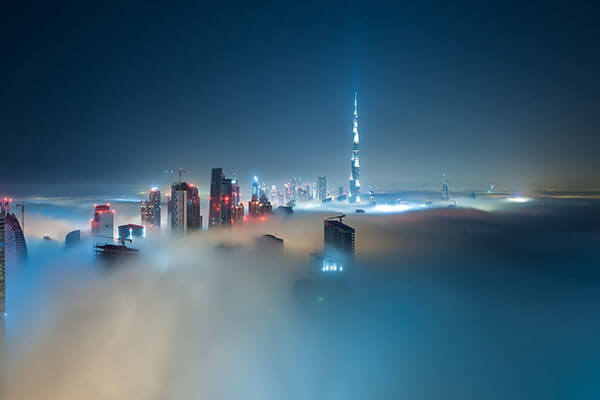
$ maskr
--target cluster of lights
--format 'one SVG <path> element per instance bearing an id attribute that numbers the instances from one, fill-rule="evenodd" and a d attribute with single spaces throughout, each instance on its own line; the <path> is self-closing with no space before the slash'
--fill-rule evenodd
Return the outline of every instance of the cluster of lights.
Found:
<path id="1" fill-rule="evenodd" d="M 341 272 L 343 271 L 343 267 L 342 265 L 335 262 L 333 262 L 329 260 L 323 260 L 323 264 L 322 269 L 323 272 L 335 272 L 339 271 Z"/>

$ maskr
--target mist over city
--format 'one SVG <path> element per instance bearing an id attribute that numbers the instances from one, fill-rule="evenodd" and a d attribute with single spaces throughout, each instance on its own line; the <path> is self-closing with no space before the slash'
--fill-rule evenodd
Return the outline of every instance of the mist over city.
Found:
<path id="1" fill-rule="evenodd" d="M 310 3 L 228 4 L 123 2 L 119 4 L 33 3 L 6 6 L 1 25 L 5 59 L 2 65 L 0 191 L 0 399 L 84 399 L 595 399 L 599 397 L 600 321 L 600 169 L 598 125 L 599 7 L 594 3 Z"/>

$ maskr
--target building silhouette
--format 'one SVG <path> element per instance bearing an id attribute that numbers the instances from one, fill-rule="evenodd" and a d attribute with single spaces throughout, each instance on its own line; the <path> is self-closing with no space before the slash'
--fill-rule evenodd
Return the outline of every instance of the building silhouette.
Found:
<path id="1" fill-rule="evenodd" d="M 76 230 L 68 233 L 65 237 L 65 247 L 68 248 L 74 247 L 80 244 L 81 240 L 81 234 L 80 230 Z"/>
<path id="2" fill-rule="evenodd" d="M 348 258 L 353 258 L 355 249 L 355 229 L 341 222 L 342 217 L 338 217 L 340 220 L 330 219 L 326 219 L 324 222 L 324 251 L 325 255 L 330 256 Z"/>
<path id="3" fill-rule="evenodd" d="M 13 199 L 5 198 L 0 201 L 0 318 L 4 316 L 6 312 L 6 266 L 19 263 L 27 258 L 27 248 L 25 238 L 17 217 L 10 211 L 10 204 Z"/>

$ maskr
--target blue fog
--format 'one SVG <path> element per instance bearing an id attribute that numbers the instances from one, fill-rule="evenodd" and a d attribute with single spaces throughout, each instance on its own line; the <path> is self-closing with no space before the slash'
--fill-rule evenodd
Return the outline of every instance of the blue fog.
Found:
<path id="1" fill-rule="evenodd" d="M 518 205 L 497 197 L 470 204 L 467 195 L 457 208 L 418 208 L 395 214 L 375 213 L 348 216 L 346 222 L 357 229 L 357 263 L 342 279 L 330 280 L 313 274 L 308 264 L 308 251 L 321 243 L 323 210 L 301 210 L 292 217 L 246 228 L 230 234 L 204 232 L 178 244 L 166 237 L 137 244 L 144 254 L 139 262 L 108 270 L 93 259 L 89 242 L 67 253 L 63 248 L 60 234 L 70 226 L 86 228 L 94 201 L 111 200 L 124 221 L 139 218 L 135 193 L 117 193 L 113 196 L 94 195 L 34 200 L 30 206 L 29 262 L 9 270 L 8 291 L 9 312 L 3 354 L 6 398 L 130 398 L 139 392 L 146 398 L 355 399 L 374 398 L 464 399 L 596 399 L 600 394 L 600 317 L 600 201 L 593 198 L 531 197 L 530 201 Z M 285 239 L 286 251 L 283 255 L 258 254 L 246 238 L 267 231 Z M 230 240 L 240 244 L 234 252 L 217 251 L 214 244 Z M 394 194 L 384 201 L 391 204 L 401 197 L 418 204 L 425 196 Z M 44 230 L 52 233 L 58 241 L 41 240 Z"/>

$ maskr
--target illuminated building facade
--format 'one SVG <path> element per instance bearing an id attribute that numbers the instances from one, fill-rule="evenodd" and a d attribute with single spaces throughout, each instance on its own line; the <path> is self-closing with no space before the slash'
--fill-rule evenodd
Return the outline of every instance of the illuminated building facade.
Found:
<path id="1" fill-rule="evenodd" d="M 320 202 L 321 201 L 325 200 L 327 197 L 327 188 L 326 177 L 324 176 L 318 176 L 317 179 L 317 198 Z"/>
<path id="2" fill-rule="evenodd" d="M 3 318 L 6 314 L 6 285 L 5 262 L 5 218 L 6 216 L 4 212 L 0 211 L 0 318 Z M 0 325 L 4 322 L 0 321 Z"/>
<path id="3" fill-rule="evenodd" d="M 244 219 L 244 204 L 242 203 L 238 203 L 240 204 L 234 205 L 232 207 L 232 213 L 231 220 L 233 224 L 239 224 L 243 223 Z"/>
<path id="4" fill-rule="evenodd" d="M 240 195 L 239 192 L 239 186 L 237 182 L 237 178 L 230 179 L 225 177 L 221 168 L 213 168 L 211 174 L 210 200 L 209 205 L 209 227 L 222 226 L 227 226 L 232 224 L 233 214 L 233 209 L 239 206 Z M 242 212 L 242 221 L 243 219 L 243 210 Z"/>
<path id="5" fill-rule="evenodd" d="M 350 161 L 350 191 L 348 199 L 351 203 L 360 202 L 360 166 L 359 155 L 358 132 L 358 93 L 354 91 L 354 111 L 352 121 L 352 133 L 353 137 L 352 152 L 352 158 Z"/>
<path id="6" fill-rule="evenodd" d="M 198 188 L 191 184 L 185 182 L 181 182 L 171 185 L 171 197 L 169 210 L 171 222 L 171 229 L 176 232 L 185 233 L 188 231 L 202 230 L 202 217 L 200 213 L 200 200 Z"/>
<path id="7" fill-rule="evenodd" d="M 140 207 L 141 215 L 141 221 L 142 225 L 149 227 L 159 228 L 161 223 L 161 194 L 159 190 L 155 189 L 151 189 L 149 193 L 149 199 L 145 201 L 141 201 Z"/>
<path id="8" fill-rule="evenodd" d="M 258 179 L 255 175 L 254 178 L 252 185 L 251 194 L 251 200 L 253 201 L 257 201 L 259 196 L 259 188 Z"/>
<path id="9" fill-rule="evenodd" d="M 129 239 L 138 238 L 145 238 L 145 227 L 141 225 L 131 224 L 125 224 L 127 225 L 122 225 L 118 227 L 118 234 L 119 238 Z"/>
<path id="10" fill-rule="evenodd" d="M 249 210 L 248 215 L 254 218 L 264 216 L 272 213 L 272 205 L 265 194 L 263 193 L 259 200 L 251 200 L 248 204 Z"/>
<path id="11" fill-rule="evenodd" d="M 360 202 L 360 174 L 359 151 L 359 132 L 358 123 L 357 100 L 357 92 L 355 92 L 354 102 L 353 123 L 353 151 L 351 161 L 351 174 L 349 182 L 350 186 L 349 200 L 351 203 Z"/>
<path id="12" fill-rule="evenodd" d="M 95 205 L 95 209 L 94 216 L 91 220 L 91 229 L 92 235 L 110 237 L 110 238 L 114 237 L 114 210 L 111 211 L 110 204 L 104 204 L 102 205 Z"/>
<path id="13" fill-rule="evenodd" d="M 445 201 L 449 200 L 449 193 L 448 182 L 445 172 L 443 175 L 442 184 L 441 195 L 441 199 Z"/>
<path id="14" fill-rule="evenodd" d="M 176 233 L 185 234 L 187 231 L 187 190 L 180 190 L 177 185 L 173 185 L 171 189 L 171 198 L 169 202 L 169 211 L 171 230 Z"/>
<path id="15" fill-rule="evenodd" d="M 221 168 L 213 168 L 211 172 L 210 200 L 209 203 L 209 216 L 208 227 L 211 228 L 217 226 L 221 224 L 221 212 L 223 192 L 223 182 L 224 176 L 223 172 Z"/>

